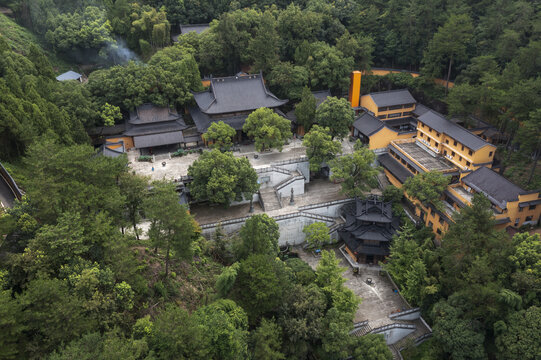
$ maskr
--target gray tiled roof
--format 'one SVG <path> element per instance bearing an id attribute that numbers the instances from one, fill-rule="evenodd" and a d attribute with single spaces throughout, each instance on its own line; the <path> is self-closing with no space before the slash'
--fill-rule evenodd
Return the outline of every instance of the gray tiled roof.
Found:
<path id="1" fill-rule="evenodd" d="M 368 94 L 373 100 L 375 104 L 379 107 L 416 103 L 416 101 L 411 94 L 407 89 L 398 89 L 400 90 L 395 90 L 372 93 Z"/>
<path id="2" fill-rule="evenodd" d="M 196 107 L 190 107 L 189 111 L 199 133 L 205 133 L 212 123 L 222 121 L 232 127 L 236 130 L 242 130 L 242 128 L 248 115 L 249 114 L 245 114 L 239 115 L 226 117 L 212 118 L 208 115 L 203 113 Z"/>
<path id="3" fill-rule="evenodd" d="M 134 136 L 134 144 L 136 148 L 143 148 L 174 144 L 179 144 L 184 142 L 183 134 L 182 131 L 178 131 L 174 132 L 170 132 L 140 136 Z"/>
<path id="4" fill-rule="evenodd" d="M 221 114 L 254 110 L 262 107 L 275 108 L 288 102 L 284 100 L 279 99 L 266 89 L 261 73 L 256 75 L 240 76 L 236 76 L 220 78 L 211 78 L 211 88 L 204 92 L 194 93 L 195 100 L 202 113 L 209 114 Z"/>
<path id="5" fill-rule="evenodd" d="M 177 120 L 183 118 L 176 111 L 167 107 L 161 107 L 151 104 L 144 104 L 139 106 L 133 111 L 130 112 L 130 116 L 129 123 L 134 125 L 143 124 L 156 123 L 168 121 L 172 121 Z"/>
<path id="6" fill-rule="evenodd" d="M 60 81 L 73 80 L 78 80 L 83 76 L 80 74 L 75 72 L 70 70 L 70 71 L 64 73 L 56 77 L 56 80 Z"/>
<path id="7" fill-rule="evenodd" d="M 199 34 L 208 29 L 209 29 L 209 24 L 186 24 L 184 25 L 180 25 L 180 30 L 182 35 L 187 34 L 190 32 L 195 32 Z"/>
<path id="8" fill-rule="evenodd" d="M 494 171 L 486 167 L 480 167 L 463 178 L 462 181 L 476 191 L 482 193 L 495 203 L 502 208 L 506 208 L 506 202 L 518 201 L 518 195 L 527 194 L 529 191 L 524 190 Z"/>
<path id="9" fill-rule="evenodd" d="M 422 115 L 431 110 L 431 109 L 422 104 L 418 103 L 417 102 L 415 109 L 413 110 L 413 114 L 418 117 Z"/>
<path id="10" fill-rule="evenodd" d="M 360 133 L 367 137 L 375 133 L 385 126 L 383 122 L 370 114 L 365 112 L 357 118 L 353 124 L 353 127 L 357 129 Z"/>
<path id="11" fill-rule="evenodd" d="M 154 123 L 141 125 L 132 125 L 127 122 L 127 129 L 124 133 L 125 136 L 138 136 L 170 132 L 181 131 L 187 128 L 183 120 L 177 120 L 175 121 L 171 121 L 158 123 Z"/>
<path id="12" fill-rule="evenodd" d="M 487 142 L 460 126 L 448 120 L 442 115 L 432 110 L 430 110 L 418 117 L 419 121 L 430 127 L 438 132 L 443 133 L 447 135 L 473 150 L 477 150 L 486 146 L 494 146 Z"/>
<path id="13" fill-rule="evenodd" d="M 409 177 L 413 177 L 413 174 L 409 171 L 400 163 L 396 160 L 389 154 L 385 153 L 386 154 L 379 155 L 377 159 L 380 164 L 402 183 L 404 183 Z"/>

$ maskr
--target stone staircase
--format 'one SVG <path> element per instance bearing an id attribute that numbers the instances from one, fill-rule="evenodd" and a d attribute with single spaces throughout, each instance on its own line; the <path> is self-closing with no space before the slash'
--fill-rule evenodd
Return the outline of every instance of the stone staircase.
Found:
<path id="1" fill-rule="evenodd" d="M 260 189 L 259 194 L 262 206 L 264 211 L 269 211 L 276 210 L 281 208 L 281 205 L 278 199 L 275 189 L 271 187 L 269 188 Z"/>

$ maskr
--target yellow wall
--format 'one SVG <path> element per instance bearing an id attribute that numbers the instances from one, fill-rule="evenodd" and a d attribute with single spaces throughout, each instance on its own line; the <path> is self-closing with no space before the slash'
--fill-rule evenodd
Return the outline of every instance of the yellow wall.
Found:
<path id="1" fill-rule="evenodd" d="M 425 124 L 418 122 L 417 133 L 417 138 L 423 143 L 428 142 L 430 147 L 438 150 L 443 157 L 446 150 L 448 156 L 447 159 L 454 164 L 464 170 L 467 166 L 470 170 L 475 170 L 481 166 L 486 166 L 491 167 L 495 153 L 496 147 L 490 144 L 488 144 L 480 149 L 476 150 L 472 150 L 467 147 L 462 145 L 458 140 L 455 146 L 455 139 L 454 139 L 446 134 L 439 133 Z M 473 154 L 469 154 L 470 149 Z"/>
<path id="2" fill-rule="evenodd" d="M 352 107 L 357 107 L 359 106 L 359 102 L 361 83 L 361 79 L 362 75 L 360 71 L 353 71 L 350 76 L 349 101 Z"/>
<path id="3" fill-rule="evenodd" d="M 364 107 L 374 114 L 374 116 L 378 117 L 381 115 L 386 115 L 407 112 L 412 112 L 415 108 L 415 104 L 411 107 L 402 108 L 398 109 L 392 110 L 379 111 L 377 106 L 370 95 L 362 95 L 360 101 L 360 106 Z M 388 120 L 411 116 L 412 115 L 402 115 L 394 118 L 382 119 L 383 121 Z"/>
<path id="4" fill-rule="evenodd" d="M 407 139 L 412 138 L 416 134 L 413 132 L 400 134 L 398 132 L 386 127 L 384 127 L 377 132 L 369 137 L 369 149 L 372 150 L 376 149 L 385 148 L 393 141 L 399 139 Z"/>
<path id="5" fill-rule="evenodd" d="M 106 142 L 111 143 L 123 141 L 125 150 L 127 150 L 133 148 L 134 148 L 134 146 L 133 137 L 118 137 L 114 138 L 108 138 L 107 137 Z"/>

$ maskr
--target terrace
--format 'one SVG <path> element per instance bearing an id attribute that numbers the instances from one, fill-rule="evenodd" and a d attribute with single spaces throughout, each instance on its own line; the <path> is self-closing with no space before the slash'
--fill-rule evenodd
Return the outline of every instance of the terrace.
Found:
<path id="1" fill-rule="evenodd" d="M 445 160 L 441 157 L 423 147 L 413 139 L 408 139 L 406 140 L 396 140 L 391 143 L 391 146 L 398 150 L 401 154 L 405 156 L 420 166 L 425 171 L 451 172 L 457 169 L 452 166 Z"/>

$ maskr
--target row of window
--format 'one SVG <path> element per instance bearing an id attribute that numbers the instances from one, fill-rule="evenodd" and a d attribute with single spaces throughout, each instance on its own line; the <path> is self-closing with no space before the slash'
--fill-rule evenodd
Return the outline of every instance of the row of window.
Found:
<path id="1" fill-rule="evenodd" d="M 378 118 L 381 119 L 386 119 L 397 118 L 401 117 L 410 116 L 411 114 L 411 112 L 405 112 L 401 113 L 396 113 L 385 115 L 379 115 Z"/>
<path id="2" fill-rule="evenodd" d="M 430 134 L 431 133 L 433 132 L 433 129 L 426 125 L 422 123 L 420 123 L 420 127 L 423 128 L 428 128 Z M 453 146 L 458 149 L 458 147 L 459 143 L 455 140 L 453 140 Z M 468 153 L 471 157 L 473 154 L 473 153 L 471 149 L 468 149 Z M 436 132 L 436 137 L 440 137 L 440 133 L 434 130 L 435 134 Z M 448 146 L 450 143 L 449 139 L 445 139 L 445 142 Z M 461 151 L 463 151 L 465 150 L 465 146 L 461 144 Z M 492 156 L 492 153 L 489 155 Z"/>
<path id="3" fill-rule="evenodd" d="M 530 205 L 528 209 L 530 210 L 534 210 L 536 209 L 536 205 Z M 520 207 L 519 210 L 519 212 L 523 212 L 524 208 L 522 207 Z"/>
<path id="4" fill-rule="evenodd" d="M 397 105 L 385 107 L 378 107 L 378 112 L 396 110 L 406 108 L 410 108 L 414 107 L 414 104 L 406 104 L 402 105 Z"/>

